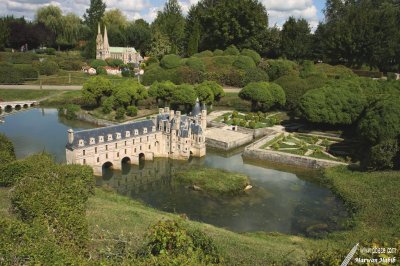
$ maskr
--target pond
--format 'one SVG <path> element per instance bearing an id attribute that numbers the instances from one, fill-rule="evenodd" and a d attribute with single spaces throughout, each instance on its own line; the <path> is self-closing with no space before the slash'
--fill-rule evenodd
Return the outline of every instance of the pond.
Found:
<path id="1" fill-rule="evenodd" d="M 208 150 L 205 158 L 193 158 L 188 161 L 176 161 L 165 159 L 156 159 L 152 161 L 147 161 L 138 166 L 124 165 L 121 171 L 106 171 L 103 176 L 97 178 L 97 185 L 102 186 L 111 186 L 119 193 L 143 202 L 148 205 L 164 211 L 187 215 L 190 219 L 204 222 L 239 232 L 246 232 L 263 231 L 318 236 L 327 232 L 341 229 L 341 223 L 348 218 L 342 202 L 333 195 L 331 191 L 317 183 L 311 180 L 320 174 L 314 171 L 271 165 L 264 162 L 260 162 L 243 160 L 240 150 L 229 154 Z M 0 124 L 0 132 L 5 133 L 14 143 L 17 157 L 22 158 L 30 154 L 45 151 L 53 155 L 58 162 L 65 162 L 65 146 L 67 138 L 67 131 L 70 127 L 76 130 L 90 128 L 94 125 L 76 121 L 68 121 L 58 117 L 57 109 L 33 109 L 5 117 L 5 123 Z M 253 189 L 238 196 L 212 196 L 200 191 L 194 191 L 172 182 L 173 173 L 198 166 L 216 168 L 243 173 L 249 176 Z"/>

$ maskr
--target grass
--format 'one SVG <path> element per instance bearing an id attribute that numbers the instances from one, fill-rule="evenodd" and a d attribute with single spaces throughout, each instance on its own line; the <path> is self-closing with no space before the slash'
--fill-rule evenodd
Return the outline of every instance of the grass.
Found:
<path id="1" fill-rule="evenodd" d="M 11 189 L 7 188 L 0 187 L 0 217 L 9 217 L 11 216 L 9 212 L 10 204 L 9 194 L 10 190 Z"/>
<path id="2" fill-rule="evenodd" d="M 60 94 L 55 95 L 41 102 L 41 105 L 44 106 L 58 107 L 65 104 L 78 104 L 78 105 L 82 103 L 81 95 L 81 91 L 67 91 Z"/>
<path id="3" fill-rule="evenodd" d="M 220 194 L 237 194 L 243 191 L 245 187 L 249 184 L 249 178 L 245 175 L 238 173 L 230 172 L 218 169 L 208 168 L 203 168 L 199 169 L 194 169 L 187 171 L 175 173 L 174 181 L 186 185 L 195 185 L 199 187 L 206 192 Z"/>
<path id="4" fill-rule="evenodd" d="M 47 97 L 50 96 L 55 95 L 60 92 L 59 91 L 51 90 L 32 90 L 26 89 L 28 90 L 12 89 L 0 89 L 0 99 L 4 101 L 8 101 L 29 100 L 35 100 Z"/>

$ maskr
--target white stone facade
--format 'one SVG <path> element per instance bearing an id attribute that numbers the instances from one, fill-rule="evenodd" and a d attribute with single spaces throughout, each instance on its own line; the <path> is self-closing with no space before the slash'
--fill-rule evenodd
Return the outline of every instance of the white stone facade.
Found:
<path id="1" fill-rule="evenodd" d="M 68 164 L 77 164 L 88 165 L 93 168 L 95 175 L 101 175 L 104 166 L 111 166 L 115 169 L 121 169 L 123 162 L 129 162 L 132 164 L 139 164 L 139 159 L 152 160 L 156 157 L 162 157 L 181 160 L 187 160 L 190 156 L 199 157 L 205 156 L 206 152 L 205 139 L 206 121 L 207 111 L 202 109 L 200 113 L 194 113 L 190 116 L 183 115 L 178 111 L 174 112 L 167 107 L 159 110 L 159 114 L 152 119 L 109 127 L 93 129 L 74 132 L 71 128 L 68 132 L 68 142 L 66 146 L 66 156 Z"/>

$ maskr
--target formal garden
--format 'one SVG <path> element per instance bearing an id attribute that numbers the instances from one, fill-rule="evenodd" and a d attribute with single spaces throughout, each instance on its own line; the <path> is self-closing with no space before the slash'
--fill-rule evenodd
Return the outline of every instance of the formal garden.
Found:
<path id="1" fill-rule="evenodd" d="M 282 133 L 282 134 L 271 140 L 261 146 L 262 149 L 271 150 L 303 156 L 320 159 L 336 161 L 341 162 L 349 162 L 350 160 L 348 149 L 344 149 L 340 150 L 333 148 L 334 152 L 331 151 L 331 148 L 340 143 L 344 141 L 343 139 L 314 135 L 295 133 Z"/>
<path id="2" fill-rule="evenodd" d="M 223 123 L 227 125 L 239 126 L 252 129 L 271 127 L 275 125 L 279 125 L 281 121 L 282 113 L 278 112 L 266 112 L 268 113 L 258 112 L 254 113 L 252 112 L 248 113 L 244 113 L 236 111 L 231 112 L 227 112 L 220 116 L 214 119 L 214 121 Z"/>

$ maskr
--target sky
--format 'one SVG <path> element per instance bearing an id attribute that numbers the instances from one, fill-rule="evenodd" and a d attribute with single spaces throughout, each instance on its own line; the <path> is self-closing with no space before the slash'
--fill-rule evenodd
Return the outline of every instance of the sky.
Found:
<path id="1" fill-rule="evenodd" d="M 319 22 L 323 19 L 323 15 L 322 11 L 325 4 L 325 0 L 258 0 L 264 4 L 267 9 L 269 16 L 269 22 L 270 26 L 276 25 L 280 28 L 289 16 L 293 16 L 297 18 L 305 18 L 314 30 Z M 51 4 L 59 6 L 64 13 L 73 12 L 82 17 L 91 0 L 0 0 L 0 16 L 7 15 L 13 15 L 17 17 L 23 16 L 29 20 L 33 20 L 37 9 L 43 6 Z M 156 16 L 158 10 L 162 9 L 167 0 L 105 0 L 108 9 L 117 8 L 123 11 L 129 20 L 142 18 L 151 23 Z M 197 3 L 200 0 L 179 0 L 184 14 L 186 14 L 190 6 Z"/>

